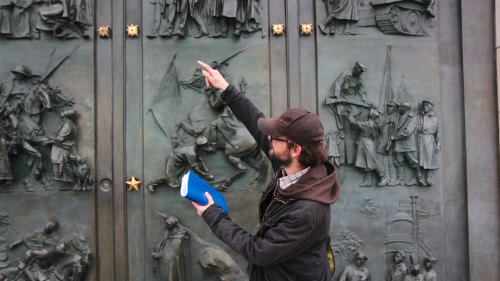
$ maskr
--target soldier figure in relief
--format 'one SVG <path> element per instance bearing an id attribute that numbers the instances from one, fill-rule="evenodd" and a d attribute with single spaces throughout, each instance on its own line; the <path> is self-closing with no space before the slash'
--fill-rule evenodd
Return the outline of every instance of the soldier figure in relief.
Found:
<path id="1" fill-rule="evenodd" d="M 393 151 L 391 136 L 395 134 L 399 115 L 398 111 L 400 105 L 395 101 L 389 101 L 386 105 L 386 112 L 382 117 L 380 121 L 380 137 L 379 142 L 377 148 L 377 153 L 382 154 L 382 165 L 386 173 L 386 177 L 388 181 L 388 185 L 392 186 L 396 184 L 392 176 L 397 174 L 394 166 Z"/>
<path id="2" fill-rule="evenodd" d="M 416 139 L 415 135 L 418 122 L 418 118 L 411 110 L 411 105 L 407 102 L 400 105 L 400 115 L 398 121 L 398 125 L 395 134 L 390 137 L 394 144 L 394 160 L 397 171 L 397 184 L 401 185 L 405 184 L 409 186 L 418 184 L 421 185 L 425 185 L 418 163 Z M 405 182 L 404 166 L 405 162 L 414 172 L 415 176 L 410 180 Z"/>
<path id="3" fill-rule="evenodd" d="M 363 79 L 361 77 L 363 73 L 367 71 L 366 67 L 357 62 L 352 69 L 348 69 L 341 73 L 335 81 L 331 88 L 330 97 L 337 100 L 338 102 L 332 106 L 337 127 L 339 131 L 339 136 L 341 140 L 339 151 L 345 151 L 344 156 L 339 159 L 339 164 L 345 164 L 350 165 L 355 164 L 356 158 L 356 144 L 357 137 L 348 119 L 348 111 L 355 115 L 356 115 L 364 110 L 369 106 L 367 102 L 367 95 Z"/>
<path id="4" fill-rule="evenodd" d="M 369 119 L 365 121 L 356 120 L 352 114 L 349 114 L 348 119 L 352 126 L 359 129 L 360 133 L 358 141 L 357 140 L 358 146 L 355 166 L 363 170 L 364 174 L 364 181 L 359 185 L 363 187 L 372 186 L 372 173 L 374 170 L 379 178 L 378 186 L 383 186 L 387 185 L 387 180 L 384 172 L 376 156 L 376 147 L 374 141 L 379 135 L 379 125 L 376 121 L 380 114 L 375 109 L 371 109 L 369 115 Z"/>
<path id="5" fill-rule="evenodd" d="M 434 116 L 434 104 L 430 101 L 424 100 L 421 105 L 422 109 L 418 124 L 417 135 L 417 141 L 419 165 L 423 169 L 424 182 L 426 186 L 433 186 L 432 177 L 433 171 L 439 169 L 438 158 L 438 154 L 440 150 L 440 141 L 438 135 L 438 126 L 439 121 L 438 117 Z"/>

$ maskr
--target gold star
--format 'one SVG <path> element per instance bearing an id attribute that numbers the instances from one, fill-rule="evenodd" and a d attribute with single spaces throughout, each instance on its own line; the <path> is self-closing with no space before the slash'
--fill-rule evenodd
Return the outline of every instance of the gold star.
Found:
<path id="1" fill-rule="evenodd" d="M 106 25 L 107 26 L 102 25 L 104 26 L 99 26 L 97 29 L 97 33 L 99 37 L 108 37 L 109 39 L 110 35 L 110 27 Z"/>
<path id="2" fill-rule="evenodd" d="M 310 22 L 309 24 L 303 24 L 299 25 L 301 26 L 301 34 L 306 35 L 311 35 L 313 30 L 313 26 Z"/>
<path id="3" fill-rule="evenodd" d="M 142 181 L 137 180 L 133 175 L 131 179 L 131 180 L 125 182 L 128 186 L 129 184 L 129 191 L 134 191 L 132 190 L 139 191 L 139 186 L 141 182 Z"/>
<path id="4" fill-rule="evenodd" d="M 127 35 L 130 37 L 135 37 L 139 35 L 139 29 L 138 25 L 130 24 L 131 25 L 127 25 L 126 32 L 127 30 Z"/>
<path id="5" fill-rule="evenodd" d="M 284 24 L 272 24 L 272 31 L 273 35 L 280 35 L 284 33 Z"/>

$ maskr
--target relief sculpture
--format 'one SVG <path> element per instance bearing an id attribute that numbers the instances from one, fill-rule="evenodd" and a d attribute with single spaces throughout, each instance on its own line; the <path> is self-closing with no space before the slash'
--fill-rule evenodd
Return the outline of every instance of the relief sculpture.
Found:
<path id="1" fill-rule="evenodd" d="M 172 216 L 161 215 L 164 216 L 166 227 L 164 236 L 155 247 L 154 251 L 151 255 L 155 261 L 154 270 L 155 268 L 155 273 L 159 273 L 160 280 L 165 281 L 185 281 L 189 280 L 187 271 L 189 270 L 188 265 L 188 250 L 187 245 L 189 241 L 189 236 L 186 229 L 181 225 L 176 217 Z"/>
<path id="2" fill-rule="evenodd" d="M 433 257 L 427 257 L 423 260 L 426 268 L 422 271 L 420 263 L 414 263 L 413 257 L 405 252 L 405 251 L 396 251 L 393 257 L 393 262 L 390 266 L 387 272 L 386 279 L 388 281 L 437 281 L 437 275 L 433 268 L 434 265 L 437 259 Z M 410 264 L 409 266 L 405 263 L 409 255 L 410 260 Z"/>
<path id="3" fill-rule="evenodd" d="M 413 96 L 407 91 L 404 74 L 397 94 L 392 92 L 391 68 L 390 59 L 392 47 L 389 45 L 378 106 L 367 98 L 367 91 L 362 75 L 367 72 L 367 67 L 358 62 L 351 68 L 346 70 L 339 75 L 332 85 L 329 96 L 325 102 L 333 112 L 334 124 L 335 128 L 326 134 L 325 139 L 329 158 L 338 165 L 353 166 L 364 174 L 364 179 L 358 186 L 365 187 L 374 185 L 373 175 L 377 176 L 377 186 L 394 186 L 398 185 L 415 186 L 433 186 L 433 173 L 439 168 L 440 141 L 438 136 L 439 119 L 434 112 L 434 103 L 428 99 L 423 100 L 415 104 Z"/>
<path id="4" fill-rule="evenodd" d="M 370 273 L 368 269 L 365 264 L 368 258 L 363 252 L 357 252 L 355 255 L 355 264 L 347 265 L 342 274 L 339 281 L 370 281 L 371 279 Z"/>
<path id="5" fill-rule="evenodd" d="M 262 0 L 213 0 L 207 1 L 185 0 L 151 0 L 150 2 L 153 6 L 152 24 L 151 31 L 147 36 L 151 38 L 161 37 L 166 38 L 174 36 L 185 37 L 193 36 L 198 38 L 203 36 L 214 37 L 227 37 L 229 33 L 234 36 L 238 36 L 255 32 L 260 30 L 264 36 L 261 17 L 263 6 Z M 197 27 L 195 31 L 190 28 L 190 23 Z"/>
<path id="6" fill-rule="evenodd" d="M 92 0 L 79 0 L 75 1 L 63 0 L 50 1 L 16 0 L 2 0 L 0 3 L 0 36 L 11 39 L 26 38 L 39 39 L 42 31 L 50 33 L 55 37 L 64 39 L 81 38 L 85 38 L 89 37 L 88 30 L 92 26 L 94 13 Z"/>
<path id="7" fill-rule="evenodd" d="M 77 111 L 69 109 L 61 111 L 61 109 L 73 106 L 75 102 L 73 98 L 51 84 L 48 79 L 71 54 L 70 54 L 54 64 L 49 63 L 46 73 L 42 76 L 34 74 L 30 68 L 24 65 L 19 65 L 10 70 L 13 76 L 0 84 L 0 192 L 11 192 L 10 184 L 16 179 L 12 171 L 12 161 L 26 158 L 17 156 L 27 156 L 25 173 L 18 170 L 17 175 L 24 174 L 23 184 L 26 191 L 34 191 L 30 183 L 30 176 L 44 185 L 50 191 L 52 179 L 63 184 L 59 189 L 90 190 L 93 184 L 93 178 L 89 168 L 77 151 L 75 144 L 77 128 L 74 119 Z M 55 114 L 59 114 L 60 127 L 54 132 L 47 131 L 42 124 L 43 118 Z M 50 159 L 52 168 L 44 167 L 45 159 Z"/>
<path id="8" fill-rule="evenodd" d="M 398 260 L 404 257 L 405 253 L 410 254 L 412 263 L 422 259 L 422 257 L 433 257 L 432 262 L 435 262 L 436 255 L 433 249 L 426 240 L 424 236 L 425 232 L 423 227 L 425 222 L 435 218 L 435 213 L 431 211 L 427 211 L 420 206 L 417 196 L 411 196 L 409 200 L 401 200 L 399 206 L 398 210 L 393 216 L 389 218 L 388 227 L 388 232 L 385 239 L 386 254 L 390 255 L 395 253 L 395 260 L 399 253 Z M 422 256 L 422 250 L 426 254 Z"/>
<path id="9" fill-rule="evenodd" d="M 336 34 L 353 35 L 361 33 L 358 27 L 367 27 L 376 26 L 381 31 L 386 34 L 394 34 L 415 36 L 428 35 L 433 29 L 435 24 L 434 19 L 436 16 L 437 0 L 377 0 L 373 1 L 365 0 L 323 0 L 325 6 L 326 16 L 318 25 L 320 31 L 324 34 Z"/>
<path id="10" fill-rule="evenodd" d="M 67 235 L 61 238 L 56 234 L 59 224 L 56 220 L 51 219 L 46 222 L 45 226 L 30 233 L 24 234 L 17 240 L 10 244 L 9 250 L 13 251 L 22 244 L 27 249 L 24 253 L 16 266 L 6 267 L 0 270 L 0 280 L 60 280 L 79 281 L 83 280 L 88 270 L 89 264 L 89 260 L 91 253 L 89 244 L 82 234 L 75 232 Z"/>
<path id="11" fill-rule="evenodd" d="M 181 223 L 177 217 L 154 211 L 164 219 L 166 226 L 163 236 L 154 248 L 151 256 L 154 260 L 153 268 L 154 274 L 160 281 L 183 281 L 194 280 L 193 275 L 201 274 L 202 276 L 207 271 L 218 276 L 221 281 L 229 280 L 236 281 L 243 281 L 249 279 L 238 266 L 231 256 L 221 248 L 214 244 L 209 243 L 200 238 L 197 234 Z"/>
<path id="12" fill-rule="evenodd" d="M 233 182 L 246 173 L 247 169 L 245 163 L 256 170 L 248 184 L 261 183 L 266 177 L 269 166 L 265 155 L 261 152 L 253 138 L 243 125 L 225 104 L 221 96 L 222 92 L 207 86 L 200 69 L 196 69 L 192 75 L 179 82 L 177 78 L 174 56 L 158 93 L 154 100 L 170 100 L 174 103 L 180 105 L 183 90 L 191 90 L 198 94 L 200 99 L 207 104 L 216 116 L 213 121 L 207 120 L 207 116 L 202 116 L 194 107 L 186 120 L 176 122 L 172 133 L 168 134 L 168 122 L 161 116 L 164 110 L 158 106 L 152 105 L 150 111 L 157 124 L 167 138 L 171 139 L 172 151 L 166 160 L 165 175 L 147 183 L 147 189 L 153 193 L 158 185 L 165 184 L 174 188 L 180 187 L 179 176 L 188 168 L 209 182 L 221 191 L 227 191 Z M 217 153 L 217 151 L 222 151 L 230 163 L 236 171 L 221 179 L 215 179 L 202 157 L 202 153 Z M 218 61 L 212 62 L 212 67 L 218 70 L 225 76 L 225 67 L 229 65 L 230 59 L 245 51 L 246 48 Z M 239 85 L 244 89 L 246 83 L 244 79 Z"/>

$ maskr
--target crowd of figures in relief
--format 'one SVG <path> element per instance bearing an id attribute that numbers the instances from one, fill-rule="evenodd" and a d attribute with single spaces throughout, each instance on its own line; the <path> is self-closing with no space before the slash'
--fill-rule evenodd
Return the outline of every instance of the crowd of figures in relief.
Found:
<path id="1" fill-rule="evenodd" d="M 0 221 L 1 225 L 0 230 L 0 280 L 11 281 L 83 281 L 89 268 L 91 250 L 88 241 L 82 234 L 77 231 L 70 232 L 62 237 L 58 236 L 59 228 L 59 222 L 55 219 L 49 219 L 37 229 L 31 231 L 17 236 L 14 241 L 9 241 L 2 236 L 7 232 L 14 233 L 20 232 L 14 229 L 13 221 L 1 207 L 0 209 L 2 216 Z"/>
<path id="2" fill-rule="evenodd" d="M 388 218 L 387 227 L 387 233 L 384 241 L 385 247 L 385 255 L 388 262 L 385 277 L 385 281 L 438 281 L 437 272 L 433 269 L 438 260 L 436 253 L 425 239 L 423 225 L 427 221 L 435 218 L 436 214 L 432 211 L 427 210 L 421 207 L 417 196 L 410 196 L 410 200 L 400 200 L 398 209 L 395 214 Z M 354 233 L 347 230 L 339 231 L 333 239 L 331 244 L 338 267 L 344 267 L 338 281 L 346 281 L 373 280 L 368 265 L 368 256 L 359 249 L 363 243 L 362 239 Z M 355 262 L 350 262 L 352 258 Z"/>
<path id="3" fill-rule="evenodd" d="M 157 242 L 151 253 L 153 261 L 153 271 L 158 280 L 167 281 L 182 281 L 191 280 L 190 275 L 195 266 L 200 266 L 204 269 L 216 273 L 220 280 L 226 280 L 239 281 L 248 278 L 236 264 L 229 254 L 216 245 L 206 242 L 186 226 L 180 223 L 177 217 L 156 211 L 165 224 L 165 229 L 161 239 Z M 401 200 L 400 205 L 396 213 L 388 218 L 385 245 L 385 255 L 388 262 L 384 280 L 391 281 L 437 281 L 438 277 L 434 267 L 438 260 L 437 256 L 425 239 L 423 225 L 427 221 L 435 218 L 436 214 L 423 208 L 419 203 L 418 196 L 411 196 L 409 200 Z M 357 234 L 344 230 L 337 233 L 332 239 L 331 245 L 335 258 L 336 266 L 342 270 L 337 280 L 346 281 L 373 280 L 369 269 L 368 256 L 360 250 L 363 241 Z M 355 260 L 351 264 L 351 259 Z"/>
<path id="4" fill-rule="evenodd" d="M 174 36 L 187 37 L 191 36 L 200 37 L 206 36 L 213 37 L 227 37 L 228 35 L 239 36 L 257 31 L 261 31 L 263 36 L 265 35 L 262 25 L 262 15 L 263 5 L 262 0 L 211 0 L 207 1 L 185 0 L 151 0 L 150 2 L 154 7 L 152 18 L 152 26 L 151 31 L 147 36 L 151 38 L 160 37 L 170 37 Z"/>
<path id="5" fill-rule="evenodd" d="M 330 159 L 337 165 L 352 165 L 364 173 L 364 179 L 359 186 L 372 186 L 374 173 L 378 178 L 377 186 L 415 185 L 426 186 L 433 186 L 433 172 L 439 168 L 438 154 L 441 146 L 438 133 L 439 119 L 434 113 L 434 102 L 429 99 L 422 100 L 415 104 L 412 95 L 407 91 L 403 76 L 398 92 L 393 94 L 390 62 L 391 46 L 389 46 L 379 103 L 369 100 L 362 76 L 367 71 L 367 67 L 357 61 L 353 67 L 341 73 L 334 82 L 330 91 L 330 95 L 325 102 L 333 112 L 335 123 L 335 129 L 326 133 L 325 139 Z M 410 176 L 405 170 L 411 170 Z"/>
<path id="6" fill-rule="evenodd" d="M 0 84 L 0 192 L 12 192 L 11 184 L 17 181 L 22 181 L 25 191 L 34 192 L 31 182 L 32 178 L 41 184 L 47 190 L 51 190 L 55 184 L 60 190 L 91 190 L 93 185 L 93 178 L 91 170 L 83 158 L 77 153 L 76 142 L 77 137 L 76 110 L 70 108 L 75 104 L 75 100 L 61 89 L 50 83 L 49 78 L 66 59 L 75 51 L 58 61 L 51 61 L 45 73 L 41 75 L 32 72 L 29 66 L 21 65 L 15 66 L 11 71 L 12 76 Z M 47 131 L 43 124 L 43 120 L 48 118 L 60 126 L 54 131 Z M 14 162 L 16 167 L 23 167 L 13 172 L 13 166 Z"/>
<path id="7" fill-rule="evenodd" d="M 24 0 L 0 0 L 0 37 L 11 38 L 9 39 L 26 38 L 39 39 L 44 31 L 55 37 L 67 39 L 89 37 L 88 31 L 93 24 L 94 13 L 92 0 L 78 0 L 74 1 L 68 0 L 42 1 Z"/>

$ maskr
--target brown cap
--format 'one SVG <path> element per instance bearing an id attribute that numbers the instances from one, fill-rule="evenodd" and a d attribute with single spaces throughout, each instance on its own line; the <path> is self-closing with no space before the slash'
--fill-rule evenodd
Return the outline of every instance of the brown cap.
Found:
<path id="1" fill-rule="evenodd" d="M 277 118 L 262 118 L 258 119 L 258 127 L 264 134 L 272 136 L 284 136 L 293 142 L 299 145 L 319 144 L 324 138 L 324 129 L 318 116 L 303 108 L 294 108 L 286 111 Z"/>

